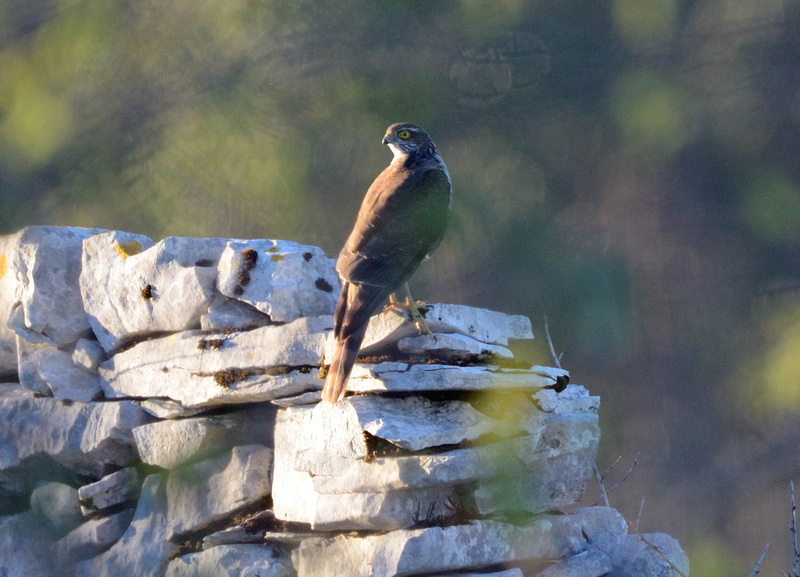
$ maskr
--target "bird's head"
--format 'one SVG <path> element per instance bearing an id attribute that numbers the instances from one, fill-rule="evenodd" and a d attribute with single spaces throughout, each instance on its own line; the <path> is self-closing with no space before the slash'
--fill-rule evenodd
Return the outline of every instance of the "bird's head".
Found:
<path id="1" fill-rule="evenodd" d="M 435 153 L 435 146 L 429 135 L 419 126 L 409 123 L 397 123 L 390 126 L 387 130 L 383 138 L 382 143 L 389 146 L 393 153 L 395 158 L 408 155 L 414 155 L 422 151 L 426 153 Z"/>

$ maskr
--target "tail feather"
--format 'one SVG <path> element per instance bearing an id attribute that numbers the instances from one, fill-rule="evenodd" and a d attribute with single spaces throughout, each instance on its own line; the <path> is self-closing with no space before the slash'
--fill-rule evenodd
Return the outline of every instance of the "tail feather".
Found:
<path id="1" fill-rule="evenodd" d="M 347 382 L 358 355 L 367 327 L 365 323 L 344 340 L 337 340 L 336 347 L 328 372 L 322 394 L 322 400 L 334 404 L 340 400 L 345 394 Z"/>

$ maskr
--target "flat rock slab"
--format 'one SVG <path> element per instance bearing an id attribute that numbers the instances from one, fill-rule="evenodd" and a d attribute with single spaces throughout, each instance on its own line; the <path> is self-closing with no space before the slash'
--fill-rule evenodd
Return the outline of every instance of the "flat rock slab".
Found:
<path id="1" fill-rule="evenodd" d="M 655 577 L 673 577 L 677 574 L 675 568 L 684 575 L 689 575 L 689 561 L 676 539 L 662 533 L 648 534 L 617 535 L 598 544 L 591 545 L 584 551 L 563 560 L 538 573 L 536 577 L 602 577 L 606 575 L 612 575 L 616 577 L 639 577 L 644 575 Z"/>
<path id="2" fill-rule="evenodd" d="M 490 418 L 463 401 L 435 401 L 412 397 L 402 399 L 365 396 L 348 398 L 335 405 L 299 406 L 279 411 L 276 427 L 276 450 L 273 495 L 275 516 L 281 520 L 308 523 L 317 529 L 390 529 L 410 526 L 420 521 L 420 511 L 435 518 L 456 514 L 465 494 L 475 515 L 512 511 L 539 512 L 572 504 L 580 498 L 592 474 L 592 465 L 599 441 L 598 400 L 581 387 L 571 385 L 563 399 L 550 390 L 537 392 L 486 400 L 486 406 L 500 418 Z M 471 433 L 492 434 L 493 442 L 474 446 L 462 444 L 475 436 Z M 545 413 L 536 398 L 541 395 L 550 407 Z M 463 414 L 464 424 L 453 419 Z M 388 440 L 378 435 L 385 430 Z"/>
<path id="3" fill-rule="evenodd" d="M 443 572 L 477 570 L 502 564 L 539 559 L 557 559 L 583 551 L 594 540 L 603 540 L 615 535 L 624 535 L 627 528 L 626 520 L 613 508 L 581 508 L 566 515 L 544 515 L 525 525 L 519 526 L 493 521 L 474 521 L 464 525 L 395 531 L 383 534 L 363 537 L 339 535 L 333 538 L 308 539 L 301 544 L 296 557 L 296 567 L 299 577 L 312 576 L 318 577 L 348 575 L 355 577 L 387 577 L 395 575 L 419 575 Z"/>
<path id="4" fill-rule="evenodd" d="M 72 565 L 78 561 L 89 559 L 110 548 L 126 531 L 134 515 L 134 509 L 127 509 L 108 516 L 89 520 L 80 525 L 54 544 L 54 551 L 61 567 Z"/>
<path id="5" fill-rule="evenodd" d="M 21 230 L 15 234 L 0 238 L 0 338 L 6 344 L 1 347 L 6 357 L 9 348 L 7 326 L 29 342 L 48 342 L 55 345 L 63 345 L 73 343 L 89 332 L 89 324 L 78 287 L 81 267 L 82 241 L 102 231 L 98 229 L 87 229 L 71 227 L 33 226 Z"/>
<path id="6" fill-rule="evenodd" d="M 75 577 L 117 577 L 121 575 L 163 575 L 169 562 L 170 557 L 178 547 L 166 540 L 166 481 L 164 473 L 147 476 L 143 484 L 141 494 L 132 521 L 120 539 L 107 551 L 91 559 L 76 563 L 74 573 Z"/>
<path id="7" fill-rule="evenodd" d="M 326 341 L 333 325 L 331 316 L 318 317 L 304 317 L 284 325 L 271 325 L 245 332 L 207 334 L 196 331 L 188 331 L 140 343 L 132 348 L 116 355 L 100 365 L 101 384 L 107 397 L 168 398 L 178 402 L 185 408 L 193 408 L 269 400 L 321 388 L 323 382 L 316 377 L 318 364 Z"/>
<path id="8" fill-rule="evenodd" d="M 55 567 L 53 556 L 44 554 L 53 545 L 48 536 L 41 531 L 41 521 L 30 512 L 26 511 L 20 514 L 7 516 L 0 516 L 0 575 L 11 577 L 54 577 L 63 575 L 61 568 Z"/>
<path id="9" fill-rule="evenodd" d="M 531 340 L 533 336 L 530 319 L 521 315 L 512 315 L 490 310 L 454 304 L 428 304 L 425 319 L 431 331 L 437 334 L 459 334 L 485 344 L 506 346 L 510 340 Z M 419 336 L 419 331 L 404 312 L 386 311 L 371 318 L 361 350 L 366 354 L 372 354 L 392 346 L 405 337 Z"/>
<path id="10" fill-rule="evenodd" d="M 213 575 L 219 577 L 238 577 L 243 575 L 263 577 L 295 577 L 296 573 L 293 568 L 289 556 L 281 549 L 270 545 L 240 544 L 238 545 L 223 545 L 199 552 L 182 556 L 172 561 L 167 568 L 166 577 L 204 577 Z"/>
<path id="11" fill-rule="evenodd" d="M 146 421 L 146 416 L 135 401 L 126 401 L 95 403 L 67 403 L 51 398 L 2 398 L 0 405 L 0 471 L 8 476 L 3 480 L 7 484 L 10 478 L 34 475 L 42 457 L 47 457 L 78 474 L 99 478 L 110 469 L 131 465 L 137 455 L 130 430 Z"/>
<path id="12" fill-rule="evenodd" d="M 34 391 L 54 396 L 59 399 L 83 402 L 89 402 L 103 395 L 99 377 L 96 372 L 75 365 L 72 353 L 60 349 L 49 343 L 30 343 L 18 337 L 17 341 L 19 377 L 21 384 Z"/>
<path id="13" fill-rule="evenodd" d="M 168 515 L 167 538 L 174 541 L 186 534 L 201 531 L 216 522 L 231 517 L 235 512 L 266 498 L 270 494 L 273 454 L 273 449 L 259 445 L 236 446 L 232 451 L 170 472 L 167 482 L 167 506 Z"/>
<path id="14" fill-rule="evenodd" d="M 502 389 L 529 389 L 534 390 L 555 386 L 560 378 L 568 378 L 568 372 L 558 369 L 534 367 L 529 370 L 505 369 L 489 366 L 469 366 L 465 367 L 437 364 L 411 364 L 396 362 L 385 362 L 375 365 L 367 365 L 355 364 L 348 383 L 348 390 L 356 393 L 383 392 L 453 391 L 458 390 L 468 391 Z"/>
<path id="15" fill-rule="evenodd" d="M 289 322 L 303 316 L 332 315 L 341 287 L 333 261 L 327 258 L 320 248 L 283 240 L 258 239 L 254 240 L 229 240 L 220 259 L 218 283 L 219 293 L 249 304 L 269 317 L 275 322 Z"/>
<path id="16" fill-rule="evenodd" d="M 167 332 L 176 332 L 200 327 L 200 318 L 208 309 L 216 294 L 215 286 L 218 260 L 228 240 L 216 238 L 204 238 L 168 237 L 155 244 L 147 237 L 119 231 L 111 231 L 88 238 L 84 243 L 80 287 L 83 302 L 91 327 L 100 343 L 106 351 L 112 351 L 127 339 Z"/>
<path id="17" fill-rule="evenodd" d="M 426 356 L 435 355 L 437 359 L 451 359 L 455 361 L 468 358 L 487 358 L 491 356 L 508 359 L 513 358 L 512 352 L 507 348 L 503 346 L 484 343 L 468 336 L 455 333 L 439 333 L 433 338 L 426 334 L 403 337 L 397 343 L 399 352 L 415 356 Z"/>
<path id="18" fill-rule="evenodd" d="M 138 473 L 136 467 L 127 467 L 108 475 L 93 483 L 79 487 L 78 494 L 80 509 L 84 515 L 89 515 L 113 506 L 118 505 L 134 500 L 138 495 L 140 486 Z"/>
<path id="19" fill-rule="evenodd" d="M 276 408 L 268 404 L 264 404 L 225 414 L 159 421 L 133 428 L 133 435 L 140 458 L 144 463 L 168 469 L 174 469 L 188 462 L 202 460 L 215 454 L 227 451 L 237 444 L 263 444 L 268 446 L 272 445 L 272 431 Z"/>

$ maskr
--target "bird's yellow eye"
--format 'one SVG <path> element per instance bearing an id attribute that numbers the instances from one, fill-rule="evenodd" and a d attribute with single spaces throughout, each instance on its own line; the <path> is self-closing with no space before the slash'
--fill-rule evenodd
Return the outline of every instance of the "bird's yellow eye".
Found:
<path id="1" fill-rule="evenodd" d="M 397 133 L 398 137 L 404 140 L 406 140 L 410 138 L 411 134 L 409 130 L 402 130 Z"/>

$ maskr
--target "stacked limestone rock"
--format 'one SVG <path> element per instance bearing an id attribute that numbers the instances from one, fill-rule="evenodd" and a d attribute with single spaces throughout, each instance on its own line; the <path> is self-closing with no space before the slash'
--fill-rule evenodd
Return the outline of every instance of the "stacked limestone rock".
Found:
<path id="1" fill-rule="evenodd" d="M 599 437 L 596 399 L 557 369 L 525 366 L 512 357 L 508 341 L 533 338 L 527 318 L 455 305 L 432 305 L 427 316 L 435 341 L 393 312 L 374 318 L 365 341 L 365 362 L 355 367 L 349 388 L 357 394 L 332 407 L 320 404 L 319 362 L 330 345 L 331 315 L 340 286 L 332 262 L 320 249 L 285 241 L 169 238 L 156 243 L 140 234 L 72 228 L 32 227 L 0 239 L 0 376 L 0 473 L 0 572 L 11 575 L 270 575 L 425 575 L 432 574 L 551 575 L 667 575 L 673 571 L 664 558 L 688 575 L 687 562 L 677 543 L 666 535 L 626 535 L 626 522 L 614 509 L 592 507 L 557 514 L 580 499 L 590 476 Z"/>

